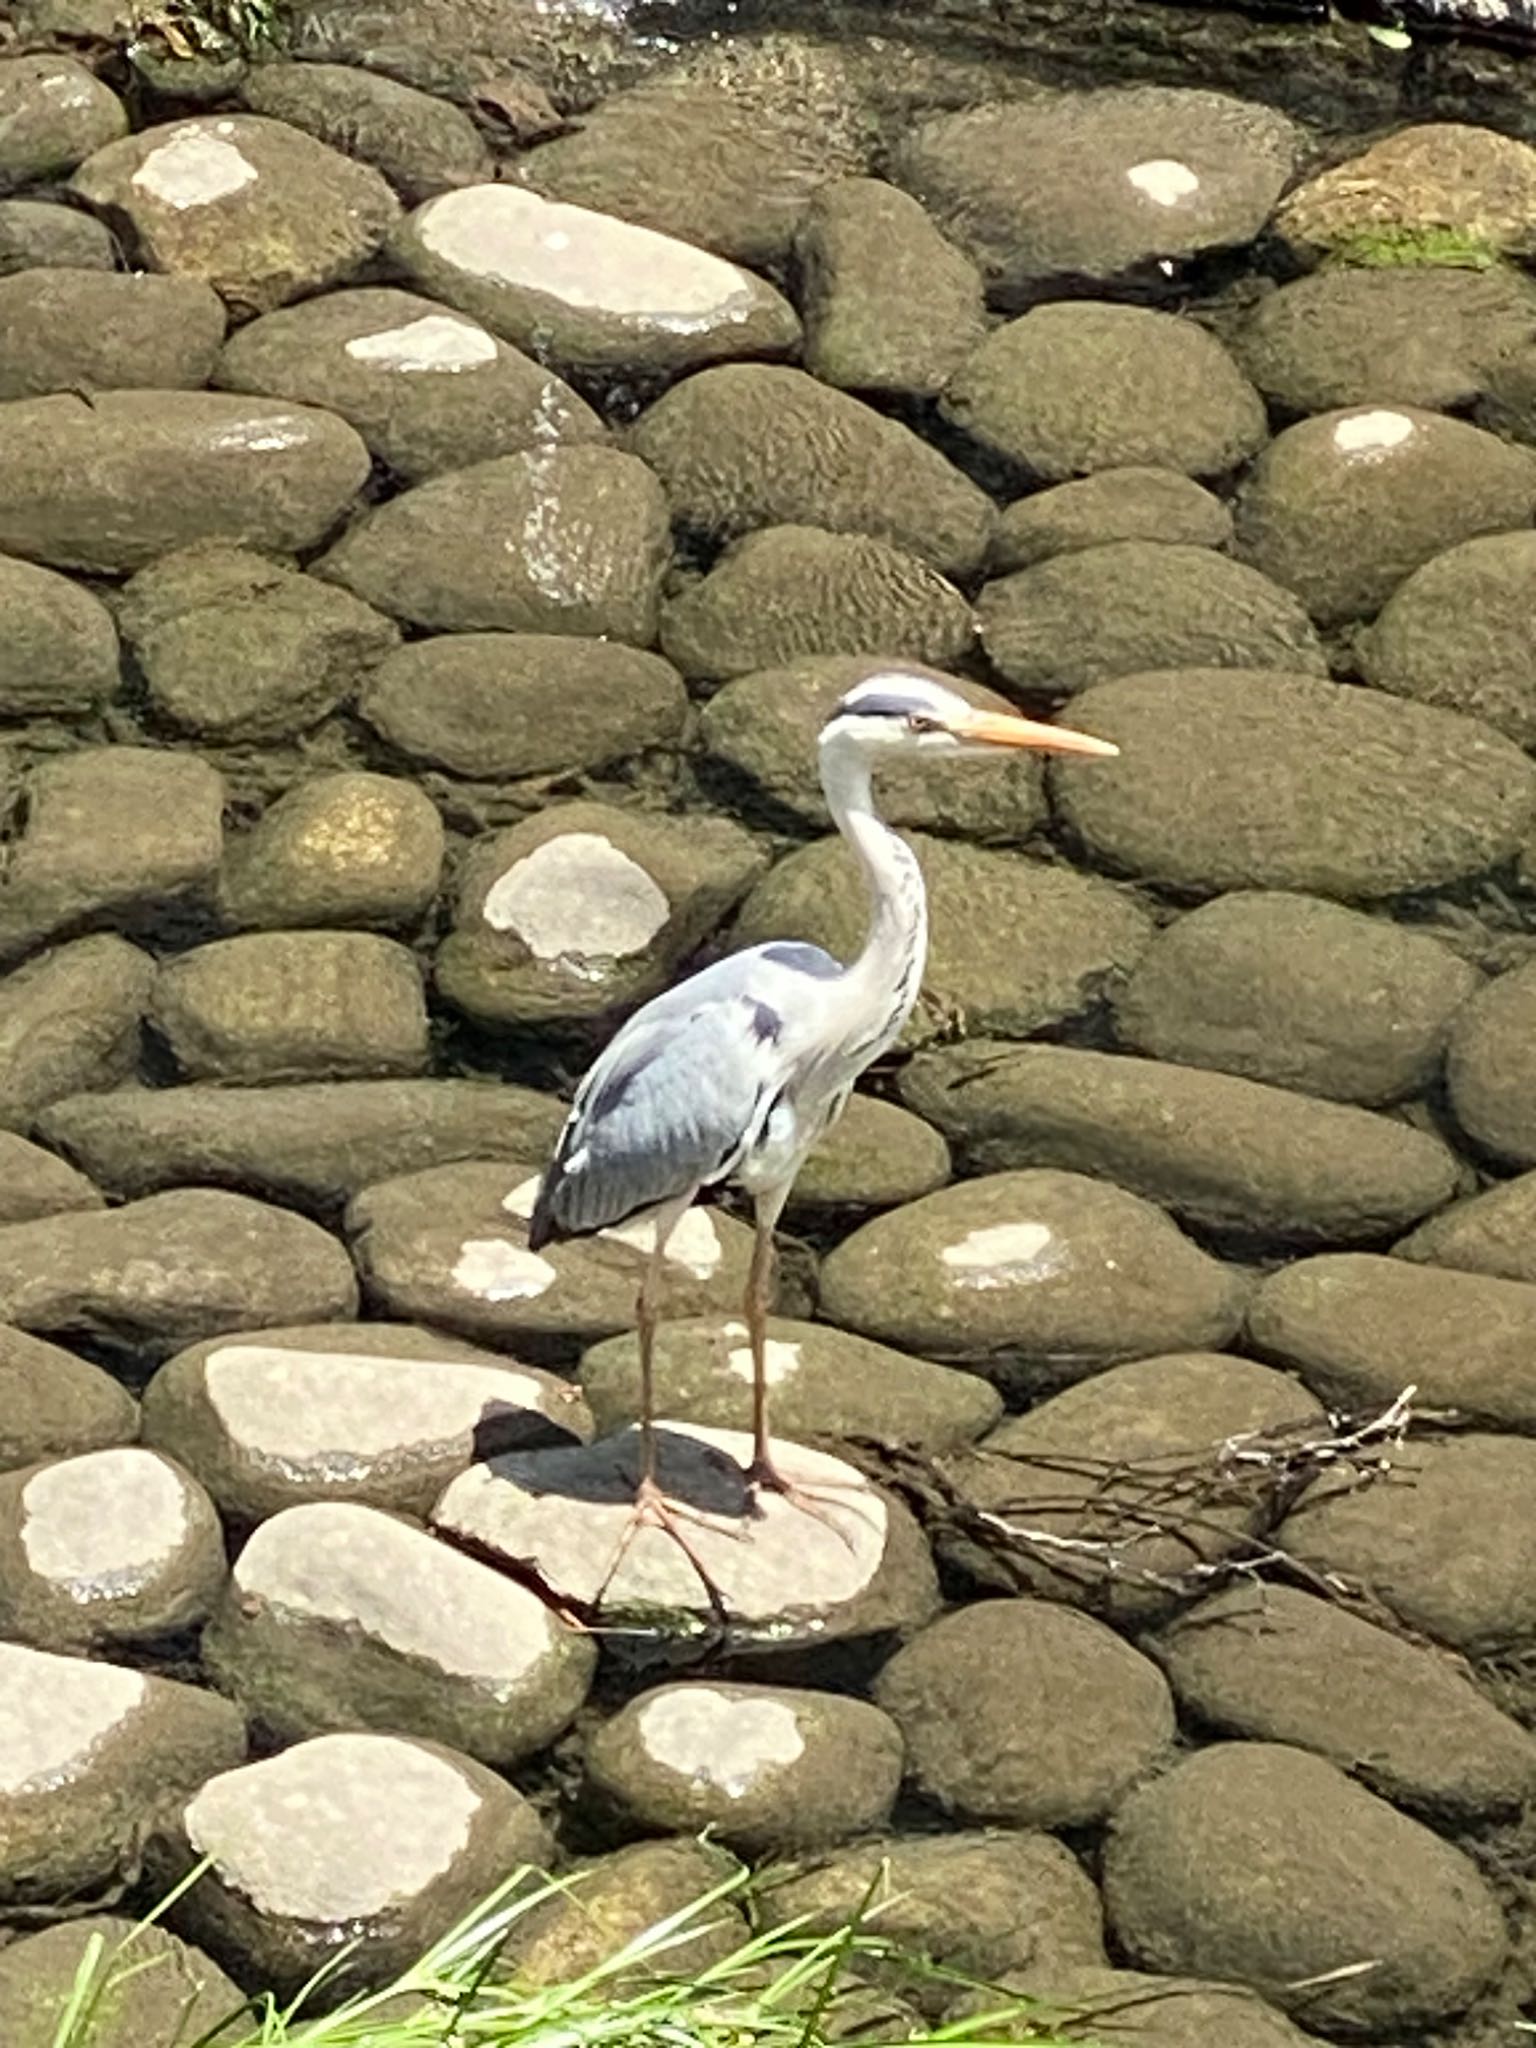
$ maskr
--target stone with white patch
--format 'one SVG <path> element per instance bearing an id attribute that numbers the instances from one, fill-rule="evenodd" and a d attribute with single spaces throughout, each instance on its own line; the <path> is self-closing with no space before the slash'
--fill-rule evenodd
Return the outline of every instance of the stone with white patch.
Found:
<path id="1" fill-rule="evenodd" d="M 87 205 L 128 223 L 144 268 L 205 279 L 230 303 L 257 314 L 346 278 L 376 250 L 399 215 L 398 203 L 383 178 L 369 166 L 326 146 L 286 123 L 244 113 L 202 116 L 156 125 L 97 150 L 74 175 L 71 190 Z"/>
<path id="2" fill-rule="evenodd" d="M 137 1872 L 143 1829 L 161 1801 L 187 1796 L 210 1775 L 239 1763 L 245 1754 L 245 1728 L 238 1710 L 215 1694 L 111 1664 L 55 1655 L 14 1642 L 0 1641 L 0 1899 L 13 1903 L 61 1901 L 104 1886 L 120 1873 Z"/>
<path id="3" fill-rule="evenodd" d="M 212 1500 L 188 1473 L 155 1450 L 128 1446 L 98 1450 L 0 1476 L 0 1632 L 55 1650 L 96 1650 L 161 1641 L 203 1623 L 224 1586 L 227 1572 L 222 1532 Z"/>
<path id="4" fill-rule="evenodd" d="M 770 1317 L 765 1357 L 775 1429 L 790 1437 L 835 1446 L 839 1440 L 866 1439 L 937 1453 L 965 1445 L 992 1426 L 1001 1412 L 1000 1397 L 983 1379 L 822 1324 Z M 659 1411 L 678 1420 L 737 1430 L 750 1427 L 752 1363 L 745 1322 L 734 1314 L 664 1323 L 658 1331 L 654 1366 Z M 638 1344 L 630 1331 L 591 1347 L 582 1358 L 581 1383 L 601 1432 L 637 1419 L 639 1396 Z"/>
<path id="5" fill-rule="evenodd" d="M 237 1561 L 224 1599 L 203 1638 L 203 1651 L 222 1684 L 260 1726 L 284 1742 L 330 1730 L 373 1727 L 429 1738 L 503 1769 L 554 1741 L 582 1705 L 597 1660 L 593 1640 L 564 1623 L 528 1588 L 430 1537 L 412 1523 L 363 1504 L 332 1502 L 290 1507 L 266 1522 L 249 1538 Z"/>
<path id="6" fill-rule="evenodd" d="M 77 60 L 50 51 L 0 58 L 0 195 L 69 172 L 93 151 L 122 137 L 128 126 L 127 110 L 109 87 Z"/>
<path id="7" fill-rule="evenodd" d="M 1298 593 L 1319 625 L 1331 626 L 1371 616 L 1412 571 L 1451 547 L 1476 536 L 1529 526 L 1536 507 L 1536 453 L 1463 421 L 1405 405 L 1360 407 L 1321 414 L 1285 429 L 1258 458 L 1237 501 L 1237 552 L 1244 560 Z"/>
<path id="8" fill-rule="evenodd" d="M 535 1025 L 602 1018 L 657 994 L 757 876 L 763 861 L 754 839 L 731 821 L 698 815 L 683 819 L 582 801 L 548 806 L 519 824 L 484 835 L 473 843 L 460 870 L 454 927 L 437 951 L 437 985 L 449 1002 L 485 1023 Z"/>
<path id="9" fill-rule="evenodd" d="M 761 278 L 697 246 L 588 208 L 553 202 L 511 184 L 472 186 L 431 199 L 407 218 L 394 237 L 393 250 L 409 276 L 432 295 L 473 314 L 509 340 L 567 366 L 590 372 L 667 373 L 735 356 L 788 353 L 799 338 L 799 324 L 789 304 Z"/>
<path id="10" fill-rule="evenodd" d="M 899 1730 L 885 1714 L 863 1701 L 828 1693 L 699 1680 L 660 1687 L 626 1703 L 587 1743 L 586 1776 L 594 1794 L 640 1826 L 688 1835 L 707 1827 L 718 1839 L 743 1852 L 770 1853 L 812 1848 L 878 1827 L 887 1819 L 901 1778 L 903 1753 Z"/>
<path id="11" fill-rule="evenodd" d="M 926 120 L 905 137 L 895 155 L 894 175 L 983 268 L 993 303 L 1012 311 L 1063 284 L 1099 293 L 1173 287 L 1196 258 L 1245 245 L 1258 237 L 1304 149 L 1303 130 L 1276 109 L 1213 91 L 1142 85 L 996 101 Z"/>
<path id="12" fill-rule="evenodd" d="M 385 1180 L 358 1195 L 345 1222 L 371 1300 L 388 1315 L 417 1320 L 534 1356 L 567 1357 L 584 1345 L 633 1327 L 636 1293 L 648 1259 L 653 1225 L 646 1219 L 530 1252 L 525 1239 L 537 1178 L 524 1167 L 469 1162 Z M 662 1315 L 671 1317 L 730 1311 L 742 1302 L 752 1239 L 746 1226 L 720 1213 L 700 1211 L 675 1237 L 663 1271 Z"/>
<path id="13" fill-rule="evenodd" d="M 602 441 L 606 432 L 593 410 L 556 375 L 463 313 L 446 311 L 431 299 L 397 289 L 372 286 L 327 294 L 268 314 L 236 330 L 219 357 L 213 380 L 225 389 L 282 396 L 326 407 L 347 420 L 389 468 L 409 482 L 521 450 Z"/>
<path id="14" fill-rule="evenodd" d="M 299 1988 L 322 1963 L 333 1963 L 343 1940 L 355 1945 L 327 1984 L 332 1998 L 385 1981 L 414 1960 L 518 1866 L 548 1862 L 549 1839 L 529 1804 L 484 1766 L 436 1745 L 383 1734 L 352 1732 L 317 1736 L 264 1761 L 213 1777 L 163 1828 L 152 1849 L 157 1872 L 185 1872 L 206 1857 L 210 1867 L 185 1896 L 180 1914 L 193 1938 L 216 1931 L 221 1945 L 253 1977 L 286 1995 Z"/>
<path id="15" fill-rule="evenodd" d="M 289 1327 L 240 1334 L 192 1346 L 163 1365 L 144 1394 L 144 1437 L 196 1474 L 228 1516 L 246 1524 L 307 1501 L 355 1501 L 421 1515 L 451 1478 L 479 1457 L 527 1443 L 569 1441 L 589 1433 L 586 1407 L 569 1384 L 538 1368 L 515 1363 L 432 1329 L 372 1322 Z"/>
<path id="16" fill-rule="evenodd" d="M 1236 1273 L 1198 1248 L 1153 1204 L 1084 1174 L 1040 1170 L 993 1174 L 961 1183 L 877 1219 L 845 1239 L 822 1265 L 821 1309 L 834 1323 L 930 1357 L 968 1365 L 1009 1387 L 1034 1388 L 1080 1379 L 1118 1360 L 1162 1349 L 1220 1343 L 1234 1333 L 1241 1315 L 1242 1289 Z"/>
<path id="17" fill-rule="evenodd" d="M 762 1652 L 909 1627 L 932 1611 L 938 1595 L 926 1546 L 908 1511 L 876 1490 L 854 1467 L 825 1453 L 777 1439 L 774 1455 L 788 1480 L 815 1493 L 817 1513 L 770 1489 L 750 1498 L 745 1479 L 752 1437 L 741 1433 L 666 1422 L 658 1432 L 661 1487 L 708 1518 L 688 1531 L 689 1543 L 716 1590 L 719 1617 L 695 1567 L 665 1530 L 642 1526 L 615 1568 L 618 1546 L 630 1524 L 638 1471 L 639 1431 L 632 1429 L 579 1450 L 516 1453 L 476 1466 L 452 1483 L 432 1512 L 436 1527 L 502 1558 L 519 1559 L 551 1596 L 580 1608 L 594 1606 L 609 1624 L 659 1628 L 664 1635 L 705 1642 L 717 1618 L 736 1647 Z"/>

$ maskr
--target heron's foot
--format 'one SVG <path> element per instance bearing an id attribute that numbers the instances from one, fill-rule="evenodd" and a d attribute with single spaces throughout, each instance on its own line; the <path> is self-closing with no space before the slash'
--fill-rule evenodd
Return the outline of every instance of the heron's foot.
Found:
<path id="1" fill-rule="evenodd" d="M 593 1599 L 593 1608 L 601 1607 L 610 1586 L 640 1531 L 649 1527 L 663 1531 L 677 1544 L 701 1583 L 712 1612 L 722 1622 L 726 1619 L 722 1595 L 688 1532 L 689 1526 L 740 1541 L 748 1533 L 740 1520 L 712 1514 L 678 1498 L 665 1494 L 654 1478 L 646 1477 L 639 1482 L 629 1518 L 610 1566 Z"/>
<path id="2" fill-rule="evenodd" d="M 770 1456 L 758 1455 L 747 1469 L 746 1477 L 749 1493 L 755 1498 L 769 1492 L 779 1495 L 790 1506 L 831 1528 L 851 1551 L 855 1546 L 845 1523 L 849 1510 L 857 1515 L 870 1492 L 863 1480 L 825 1481 L 809 1484 L 792 1480 L 781 1472 Z M 841 1518 L 832 1511 L 839 1507 L 844 1511 Z"/>

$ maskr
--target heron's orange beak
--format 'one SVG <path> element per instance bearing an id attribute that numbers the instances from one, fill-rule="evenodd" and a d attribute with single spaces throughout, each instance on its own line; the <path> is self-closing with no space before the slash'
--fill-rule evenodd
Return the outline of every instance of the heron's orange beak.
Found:
<path id="1" fill-rule="evenodd" d="M 960 740 L 1004 747 L 1030 748 L 1051 752 L 1101 757 L 1116 757 L 1120 751 L 1114 743 L 1070 728 L 1003 714 L 976 712 L 963 719 L 949 722 L 949 730 Z"/>

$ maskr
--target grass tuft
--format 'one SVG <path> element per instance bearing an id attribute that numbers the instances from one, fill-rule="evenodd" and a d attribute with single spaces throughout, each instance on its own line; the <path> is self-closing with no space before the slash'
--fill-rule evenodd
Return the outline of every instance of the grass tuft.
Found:
<path id="1" fill-rule="evenodd" d="M 290 2002 L 264 1994 L 195 2039 L 138 2042 L 135 2048 L 611 2048 L 826 2048 L 855 2039 L 871 2048 L 1016 2048 L 1086 2048 L 1081 2034 L 1067 2040 L 1051 2030 L 1037 2006 L 911 1955 L 858 1920 L 827 1935 L 795 1922 L 754 1934 L 723 1959 L 687 1975 L 667 1975 L 667 1956 L 718 1924 L 718 1909 L 750 1882 L 744 1871 L 657 1923 L 572 1982 L 550 1986 L 521 1983 L 501 1953 L 516 1924 L 535 1908 L 579 1886 L 580 1879 L 533 1881 L 534 1873 L 521 1869 L 392 1983 L 318 2013 L 310 2011 L 327 1978 L 348 1959 L 344 1949 Z M 171 1959 L 134 1952 L 140 1930 L 158 1920 L 202 1874 L 203 1864 L 114 1949 L 92 1936 L 59 2017 L 51 2048 L 92 2048 L 95 2021 L 116 1986 Z M 931 2027 L 849 2027 L 855 2000 L 870 1994 L 866 1969 L 875 1964 L 915 1986 L 942 1981 L 978 2008 L 972 2016 Z"/>

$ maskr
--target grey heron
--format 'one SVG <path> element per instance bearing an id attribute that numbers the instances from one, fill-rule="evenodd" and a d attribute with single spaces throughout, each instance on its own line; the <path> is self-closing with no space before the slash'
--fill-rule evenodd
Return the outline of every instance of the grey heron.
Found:
<path id="1" fill-rule="evenodd" d="M 916 857 L 875 811 L 871 783 L 875 765 L 898 754 L 940 760 L 1024 747 L 1075 755 L 1114 756 L 1112 743 L 1061 727 L 979 710 L 928 676 L 894 668 L 873 674 L 846 693 L 820 731 L 820 780 L 832 818 L 860 865 L 871 905 L 867 934 L 860 954 L 846 966 L 813 944 L 776 940 L 730 955 L 648 1002 L 621 1027 L 580 1083 L 531 1215 L 529 1249 L 651 1215 L 655 1231 L 636 1305 L 640 1362 L 640 1474 L 630 1534 L 645 1523 L 667 1529 L 699 1568 L 678 1519 L 711 1520 L 663 1493 L 657 1479 L 653 1400 L 653 1353 L 663 1261 L 670 1235 L 702 1190 L 731 1180 L 751 1197 L 756 1221 L 745 1308 L 752 1364 L 752 1461 L 745 1474 L 750 1492 L 768 1488 L 805 1501 L 775 1464 L 769 1428 L 766 1329 L 776 1225 L 806 1154 L 840 1114 L 857 1078 L 899 1036 L 918 995 L 928 945 L 926 891 Z"/>

